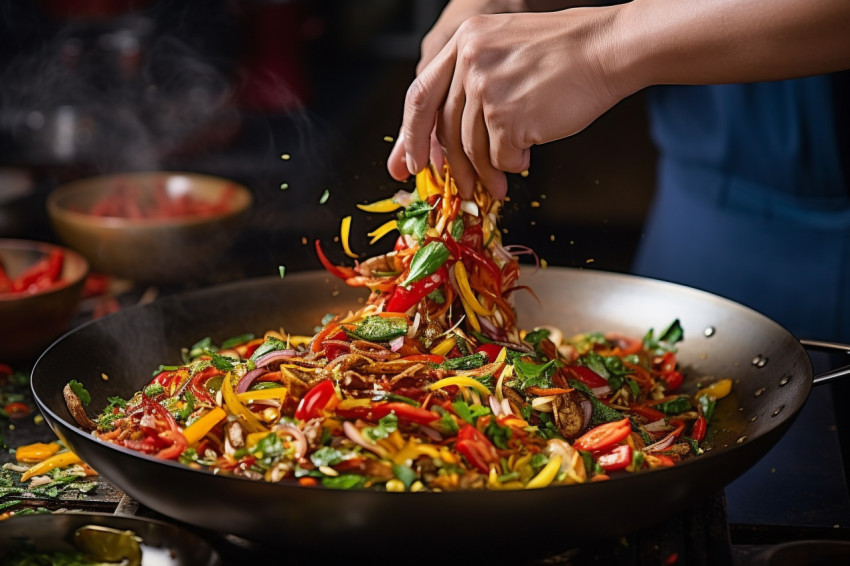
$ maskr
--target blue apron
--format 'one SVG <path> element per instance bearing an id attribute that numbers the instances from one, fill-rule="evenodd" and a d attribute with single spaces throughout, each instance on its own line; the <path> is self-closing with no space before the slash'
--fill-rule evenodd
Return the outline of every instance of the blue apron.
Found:
<path id="1" fill-rule="evenodd" d="M 841 164 L 847 158 L 841 144 L 836 108 L 848 102 L 836 99 L 831 75 L 788 81 L 731 85 L 655 87 L 649 94 L 651 134 L 660 151 L 657 191 L 632 270 L 638 274 L 676 282 L 715 293 L 746 305 L 779 322 L 797 337 L 850 341 L 850 197 Z"/>

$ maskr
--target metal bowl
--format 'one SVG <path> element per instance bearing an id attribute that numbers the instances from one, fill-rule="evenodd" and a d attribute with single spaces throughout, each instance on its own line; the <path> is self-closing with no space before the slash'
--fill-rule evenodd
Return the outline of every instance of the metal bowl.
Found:
<path id="1" fill-rule="evenodd" d="M 13 278 L 49 254 L 52 249 L 61 248 L 65 254 L 61 282 L 37 293 L 0 293 L 0 360 L 10 362 L 32 360 L 56 338 L 68 329 L 81 299 L 84 282 L 89 271 L 89 265 L 84 257 L 72 250 L 49 243 L 28 240 L 0 239 L 0 256 L 6 271 Z"/>
<path id="2" fill-rule="evenodd" d="M 247 188 L 228 179 L 187 172 L 137 172 L 94 177 L 75 181 L 54 189 L 47 197 L 48 216 L 57 235 L 64 243 L 82 253 L 90 262 L 93 270 L 142 283 L 157 284 L 177 283 L 202 279 L 220 264 L 238 233 L 241 223 L 253 200 L 252 194 Z M 189 198 L 196 202 L 210 204 L 218 202 L 226 190 L 230 191 L 229 206 L 224 210 L 209 213 L 168 216 L 151 215 L 138 217 L 98 215 L 90 212 L 95 205 L 110 197 L 119 186 L 132 191 L 133 199 L 144 202 L 157 198 L 174 202 L 182 198 Z"/>

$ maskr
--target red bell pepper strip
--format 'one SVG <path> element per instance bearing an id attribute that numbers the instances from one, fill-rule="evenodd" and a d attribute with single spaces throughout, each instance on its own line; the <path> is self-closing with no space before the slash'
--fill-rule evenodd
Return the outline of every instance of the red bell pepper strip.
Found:
<path id="1" fill-rule="evenodd" d="M 601 376 L 589 368 L 577 365 L 569 365 L 564 368 L 570 373 L 570 375 L 574 378 L 592 389 L 594 388 L 607 386 L 608 382 Z"/>
<path id="2" fill-rule="evenodd" d="M 573 447 L 579 450 L 593 452 L 603 451 L 617 444 L 629 436 L 631 431 L 631 427 L 628 417 L 621 420 L 610 422 L 600 425 L 590 430 L 575 441 Z"/>
<path id="3" fill-rule="evenodd" d="M 180 431 L 174 430 L 166 430 L 157 435 L 159 439 L 170 443 L 171 444 L 159 450 L 155 455 L 158 458 L 170 460 L 177 459 L 187 447 L 188 443 L 186 438 Z"/>
<path id="4" fill-rule="evenodd" d="M 12 280 L 7 273 L 4 268 L 2 260 L 2 257 L 0 257 L 0 293 L 4 293 L 10 291 L 12 287 Z"/>
<path id="5" fill-rule="evenodd" d="M 495 447 L 486 436 L 471 425 L 466 424 L 460 428 L 457 436 L 458 440 L 456 444 L 456 448 L 459 453 L 464 456 L 468 463 L 483 473 L 488 473 L 490 465 L 499 461 L 499 456 Z"/>
<path id="6" fill-rule="evenodd" d="M 206 382 L 213 377 L 217 376 L 224 375 L 223 371 L 211 366 L 196 373 L 191 379 L 188 388 L 193 394 L 198 401 L 210 405 L 216 404 L 206 386 Z"/>
<path id="7" fill-rule="evenodd" d="M 707 425 L 707 421 L 703 415 L 699 415 L 695 421 L 692 428 L 691 436 L 697 443 L 701 442 L 704 438 L 706 433 Z"/>
<path id="8" fill-rule="evenodd" d="M 39 291 L 45 289 L 60 279 L 65 254 L 62 250 L 54 249 L 50 251 L 47 257 L 30 266 L 15 279 L 12 283 L 12 292 L 33 291 Z"/>
<path id="9" fill-rule="evenodd" d="M 409 422 L 426 425 L 432 423 L 441 417 L 432 411 L 401 402 L 387 402 L 374 404 L 371 411 L 372 414 L 377 420 L 391 413 L 395 413 L 400 421 Z"/>
<path id="10" fill-rule="evenodd" d="M 633 405 L 628 409 L 632 412 L 645 418 L 650 422 L 654 422 L 659 420 L 665 418 L 666 415 L 662 412 L 658 410 L 648 406 L 644 405 Z"/>
<path id="11" fill-rule="evenodd" d="M 336 397 L 333 380 L 327 379 L 320 382 L 307 392 L 300 401 L 295 412 L 295 417 L 301 420 L 309 420 L 321 416 L 321 411 L 328 407 Z"/>
<path id="12" fill-rule="evenodd" d="M 619 470 L 626 468 L 632 461 L 632 447 L 628 444 L 619 444 L 607 451 L 596 456 L 597 463 L 607 472 Z"/>
<path id="13" fill-rule="evenodd" d="M 448 271 L 445 266 L 441 266 L 432 274 L 420 280 L 413 283 L 406 288 L 400 285 L 396 287 L 387 303 L 385 307 L 385 312 L 401 313 L 405 312 L 418 303 L 429 294 L 439 288 L 448 278 Z"/>
<path id="14" fill-rule="evenodd" d="M 337 277 L 344 280 L 357 276 L 357 272 L 351 267 L 334 265 L 326 256 L 323 251 L 320 244 L 320 240 L 315 240 L 315 247 L 317 255 L 321 263 L 328 272 Z"/>
<path id="15" fill-rule="evenodd" d="M 496 344 L 490 343 L 483 343 L 476 349 L 476 353 L 484 353 L 488 357 L 489 363 L 493 363 L 501 352 L 503 347 Z"/>

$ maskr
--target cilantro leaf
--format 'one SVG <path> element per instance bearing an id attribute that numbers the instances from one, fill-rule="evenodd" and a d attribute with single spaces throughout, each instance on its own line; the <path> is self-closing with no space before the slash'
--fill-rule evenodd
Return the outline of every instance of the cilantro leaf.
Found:
<path id="1" fill-rule="evenodd" d="M 81 383 L 76 380 L 70 380 L 69 385 L 72 391 L 79 397 L 80 401 L 83 405 L 88 405 L 91 401 L 91 396 L 90 394 Z"/>
<path id="2" fill-rule="evenodd" d="M 491 412 L 489 408 L 482 405 L 474 404 L 470 405 L 461 399 L 458 399 L 451 403 L 457 415 L 470 424 L 474 425 L 477 418 L 488 414 Z"/>

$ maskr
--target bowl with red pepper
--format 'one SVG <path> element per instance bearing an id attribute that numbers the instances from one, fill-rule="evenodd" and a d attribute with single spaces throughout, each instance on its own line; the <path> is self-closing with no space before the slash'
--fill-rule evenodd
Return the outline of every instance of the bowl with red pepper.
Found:
<path id="1" fill-rule="evenodd" d="M 49 243 L 29 240 L 0 239 L 0 361 L 10 362 L 31 361 L 56 338 L 68 329 L 76 313 L 89 267 L 87 260 L 80 254 L 70 249 Z"/>
<path id="2" fill-rule="evenodd" d="M 228 252 L 253 201 L 252 193 L 243 185 L 221 177 L 188 172 L 129 172 L 81 179 L 57 187 L 47 196 L 47 212 L 53 229 L 62 242 L 83 254 L 89 261 L 94 271 L 146 284 L 172 284 L 203 280 L 224 264 Z"/>

